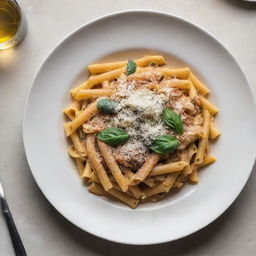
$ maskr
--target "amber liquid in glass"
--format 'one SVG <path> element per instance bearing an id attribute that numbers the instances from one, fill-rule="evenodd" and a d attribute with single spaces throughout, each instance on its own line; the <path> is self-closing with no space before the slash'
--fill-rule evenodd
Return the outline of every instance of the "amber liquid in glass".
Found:
<path id="1" fill-rule="evenodd" d="M 0 49 L 7 48 L 13 45 L 14 44 L 13 40 L 15 40 L 15 37 L 19 29 L 21 20 L 20 10 L 15 1 L 4 0 L 0 0 Z"/>

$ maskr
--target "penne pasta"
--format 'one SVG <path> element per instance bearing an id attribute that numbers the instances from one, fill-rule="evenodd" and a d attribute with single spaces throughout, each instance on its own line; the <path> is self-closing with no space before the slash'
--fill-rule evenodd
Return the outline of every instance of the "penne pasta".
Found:
<path id="1" fill-rule="evenodd" d="M 169 192 L 169 191 L 172 187 L 175 181 L 179 174 L 180 173 L 172 173 L 168 175 L 165 181 L 156 186 L 151 188 L 147 188 L 142 191 L 146 198 L 161 193 L 165 193 Z"/>
<path id="2" fill-rule="evenodd" d="M 92 174 L 92 169 L 90 164 L 89 161 L 87 161 L 83 171 L 81 175 L 82 178 L 90 178 Z"/>
<path id="3" fill-rule="evenodd" d="M 78 171 L 80 176 L 82 175 L 84 169 L 84 165 L 82 160 L 80 159 L 82 158 L 75 158 L 76 163 Z"/>
<path id="4" fill-rule="evenodd" d="M 94 183 L 101 184 L 102 185 L 100 180 L 99 180 L 98 176 L 95 171 L 92 171 L 91 175 L 88 177 L 91 182 L 96 182 Z"/>
<path id="5" fill-rule="evenodd" d="M 88 158 L 93 167 L 93 168 L 96 172 L 99 179 L 102 185 L 107 192 L 109 190 L 114 187 L 113 186 L 103 166 L 101 162 L 100 157 L 95 147 L 95 136 L 93 135 L 87 135 L 86 140 L 86 146 L 88 154 Z"/>
<path id="6" fill-rule="evenodd" d="M 203 112 L 203 126 L 202 130 L 204 135 L 204 137 L 199 140 L 198 148 L 195 159 L 195 164 L 199 165 L 199 164 L 203 163 L 204 158 L 204 154 L 205 154 L 208 142 L 209 134 L 210 118 L 210 114 L 208 110 L 206 109 L 204 109 Z"/>
<path id="7" fill-rule="evenodd" d="M 160 68 L 155 68 L 154 70 L 159 72 L 163 74 L 165 76 L 169 76 L 182 79 L 188 79 L 189 77 L 190 72 L 189 68 L 185 67 L 187 68 L 180 68 L 176 69 L 164 68 L 158 67 Z"/>
<path id="8" fill-rule="evenodd" d="M 173 88 L 177 88 L 185 90 L 190 90 L 191 86 L 191 84 L 189 80 L 171 79 L 173 80 L 170 80 L 169 85 L 169 86 Z"/>
<path id="9" fill-rule="evenodd" d="M 177 188 L 180 189 L 183 185 L 184 187 L 184 183 L 179 181 L 175 181 L 174 186 L 173 184 L 173 188 Z"/>
<path id="10" fill-rule="evenodd" d="M 191 83 L 191 79 L 189 79 L 190 84 L 189 95 L 190 99 L 193 100 L 194 100 L 198 98 L 198 94 L 196 89 L 192 82 Z"/>
<path id="11" fill-rule="evenodd" d="M 168 189 L 168 192 L 172 187 L 173 185 L 180 173 L 178 172 L 174 173 L 168 174 L 167 178 L 163 181 L 163 185 Z"/>
<path id="12" fill-rule="evenodd" d="M 208 155 L 204 160 L 202 164 L 198 165 L 195 164 L 195 163 L 191 165 L 191 169 L 192 171 L 190 175 L 190 181 L 195 182 L 193 183 L 197 183 L 199 181 L 198 174 L 198 168 L 200 168 L 212 163 L 216 161 L 216 158 L 214 156 Z"/>
<path id="13" fill-rule="evenodd" d="M 198 173 L 196 165 L 193 165 L 192 167 L 192 171 L 190 175 L 189 174 L 190 181 L 194 183 L 198 183 L 199 181 Z"/>
<path id="14" fill-rule="evenodd" d="M 201 96 L 199 96 L 200 101 L 202 106 L 209 111 L 211 115 L 216 115 L 214 114 L 218 113 L 218 109 L 211 103 L 205 98 Z"/>
<path id="15" fill-rule="evenodd" d="M 96 74 L 108 72 L 125 66 L 127 65 L 128 61 L 118 61 L 120 62 L 103 63 L 97 64 L 93 64 L 88 66 L 88 69 L 91 74 Z M 160 65 L 164 64 L 165 60 L 164 60 L 163 56 L 159 56 L 155 55 L 157 56 L 144 56 L 143 58 L 135 60 L 135 63 L 139 66 L 146 66 L 150 64 L 151 63 L 156 63 Z"/>
<path id="16" fill-rule="evenodd" d="M 70 122 L 65 123 L 64 126 L 66 132 L 66 136 L 70 136 L 73 132 L 77 130 L 78 126 L 79 127 L 85 122 L 90 119 L 95 115 L 98 113 L 97 103 L 96 101 L 91 104 L 82 112 L 74 119 Z"/>
<path id="17" fill-rule="evenodd" d="M 134 198 L 123 192 L 119 191 L 115 189 L 112 189 L 108 190 L 108 193 L 112 196 L 124 203 L 131 207 L 132 208 L 136 208 L 139 202 L 139 200 Z"/>
<path id="18" fill-rule="evenodd" d="M 63 113 L 64 112 L 67 115 L 70 120 L 73 120 L 76 116 L 79 111 L 80 111 L 81 105 L 79 101 L 73 101 L 68 108 L 64 109 Z"/>
<path id="19" fill-rule="evenodd" d="M 180 161 L 178 162 L 173 162 L 166 164 L 160 164 L 155 166 L 150 173 L 149 176 L 153 176 L 165 174 L 175 172 L 180 171 L 188 164 L 184 161 Z"/>
<path id="20" fill-rule="evenodd" d="M 206 95 L 210 92 L 208 88 L 195 76 L 192 72 L 190 72 L 190 76 L 189 76 L 191 81 L 196 88 L 197 88 L 201 95 L 205 96 Z"/>
<path id="21" fill-rule="evenodd" d="M 103 96 L 109 96 L 113 94 L 114 92 L 114 90 L 106 89 L 87 89 L 85 90 L 80 90 L 76 92 L 73 93 L 73 97 L 77 100 L 83 100 L 88 99 L 95 98 Z"/>
<path id="22" fill-rule="evenodd" d="M 152 153 L 145 162 L 142 166 L 137 172 L 137 173 L 133 175 L 132 180 L 134 182 L 138 184 L 139 183 L 145 179 L 149 174 L 153 168 L 160 159 L 160 155 L 155 153 Z"/>
<path id="23" fill-rule="evenodd" d="M 115 79 L 122 74 L 126 72 L 126 67 L 121 67 L 121 68 L 113 70 L 108 72 L 93 76 L 90 77 L 87 82 L 87 86 L 88 88 L 92 88 L 95 85 L 100 84 L 105 81 L 108 80 L 110 81 Z"/>
<path id="24" fill-rule="evenodd" d="M 116 181 L 124 193 L 125 192 L 128 190 L 128 184 L 129 184 L 128 180 L 122 173 L 118 165 L 117 164 L 115 159 L 112 154 L 111 150 L 109 146 L 103 142 L 99 140 L 97 140 L 98 146 L 103 157 L 110 171 L 114 177 Z"/>
<path id="25" fill-rule="evenodd" d="M 190 145 L 187 150 L 186 159 L 184 159 L 188 165 L 184 167 L 184 168 L 181 174 L 181 179 L 183 179 L 189 175 L 192 171 L 190 164 L 192 158 L 197 152 L 197 148 L 195 144 L 194 143 Z"/>
<path id="26" fill-rule="evenodd" d="M 130 187 L 129 185 L 129 190 L 133 196 L 134 197 L 137 199 L 138 199 L 142 198 L 144 194 L 143 193 L 139 187 L 140 186 L 135 185 L 131 185 Z"/>
<path id="27" fill-rule="evenodd" d="M 211 121 L 210 124 L 210 139 L 214 139 L 218 138 L 221 134 L 219 130 L 215 127 L 215 125 L 213 121 Z"/>
<path id="28" fill-rule="evenodd" d="M 78 153 L 83 157 L 83 156 L 87 156 L 87 153 L 85 147 L 84 142 L 81 141 L 79 137 L 77 132 L 75 132 L 77 131 L 73 132 L 70 136 L 71 141 L 73 144 Z"/>
<path id="29" fill-rule="evenodd" d="M 72 146 L 69 146 L 68 151 L 69 155 L 73 158 L 81 158 L 81 156 L 76 149 L 74 145 L 70 145 Z"/>
<path id="30" fill-rule="evenodd" d="M 216 161 L 216 158 L 214 156 L 208 155 L 204 160 L 202 164 L 197 167 L 202 167 L 206 165 L 210 164 Z"/>
<path id="31" fill-rule="evenodd" d="M 106 193 L 101 185 L 98 184 L 93 182 L 94 183 L 91 183 L 88 187 L 89 192 L 93 193 L 97 195 L 106 195 Z"/>
<path id="32" fill-rule="evenodd" d="M 70 91 L 71 96 L 73 96 L 73 94 L 80 90 L 85 89 L 89 89 L 88 85 L 88 81 L 85 81 L 85 82 L 75 88 L 71 90 Z"/>
<path id="33" fill-rule="evenodd" d="M 143 180 L 143 183 L 150 187 L 153 187 L 157 184 L 159 184 L 159 182 L 156 178 L 155 180 L 155 177 L 150 177 L 148 176 L 147 178 Z"/>

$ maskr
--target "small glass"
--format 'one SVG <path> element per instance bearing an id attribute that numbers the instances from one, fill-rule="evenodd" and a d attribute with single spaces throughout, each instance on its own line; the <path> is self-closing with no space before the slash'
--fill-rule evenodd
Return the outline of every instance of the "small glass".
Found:
<path id="1" fill-rule="evenodd" d="M 26 31 L 26 21 L 24 15 L 19 6 L 16 0 L 0 0 L 0 50 L 9 48 L 16 45 L 17 44 L 24 38 Z"/>

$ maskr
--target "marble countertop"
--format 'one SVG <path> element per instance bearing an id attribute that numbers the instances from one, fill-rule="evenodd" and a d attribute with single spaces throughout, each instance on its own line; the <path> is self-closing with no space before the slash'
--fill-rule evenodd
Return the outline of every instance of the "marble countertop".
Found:
<path id="1" fill-rule="evenodd" d="M 28 255 L 46 256 L 78 256 L 82 255 L 97 256 L 156 255 L 163 256 L 168 255 L 183 256 L 222 256 L 226 255 L 239 256 L 243 255 L 248 256 L 255 255 L 256 247 L 256 182 L 255 167 L 247 184 L 237 199 L 232 205 L 221 217 L 204 229 L 186 238 L 169 243 L 149 246 L 134 246 L 117 244 L 100 239 L 78 229 L 63 218 L 48 202 L 38 188 L 30 172 L 24 152 L 22 140 L 22 118 L 26 96 L 33 80 L 42 62 L 50 51 L 69 33 L 78 27 L 100 16 L 117 11 L 131 9 L 150 9 L 163 11 L 183 17 L 199 25 L 208 31 L 221 41 L 233 54 L 240 63 L 251 84 L 256 92 L 256 74 L 255 70 L 256 58 L 255 48 L 256 42 L 256 4 L 235 0 L 161 0 L 157 1 L 153 0 L 96 0 L 92 1 L 78 0 L 20 0 L 19 2 L 28 20 L 28 34 L 22 43 L 16 48 L 0 52 L 0 130 L 1 134 L 0 139 L 1 150 L 0 159 L 0 178 L 4 186 L 13 215 L 25 245 Z M 6 256 L 14 254 L 3 218 L 0 216 L 0 255 Z"/>

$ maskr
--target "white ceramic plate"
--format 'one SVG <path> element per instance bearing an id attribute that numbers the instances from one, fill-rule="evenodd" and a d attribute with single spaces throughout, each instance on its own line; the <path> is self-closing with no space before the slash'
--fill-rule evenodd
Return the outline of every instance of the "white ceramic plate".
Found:
<path id="1" fill-rule="evenodd" d="M 252 94 L 246 79 L 238 64 L 227 50 L 213 37 L 198 27 L 178 17 L 162 13 L 146 11 L 130 11 L 106 16 L 82 27 L 70 35 L 60 43 L 48 57 L 38 73 L 30 93 L 25 111 L 23 132 L 25 149 L 29 164 L 36 181 L 44 194 L 56 209 L 71 222 L 82 229 L 102 238 L 122 243 L 133 244 L 152 244 L 170 241 L 186 236 L 204 227 L 215 219 L 226 210 L 238 195 L 244 186 L 250 174 L 255 158 L 256 125 L 255 118 L 255 106 Z M 74 86 L 79 75 L 84 72 L 86 66 L 102 56 L 116 51 L 131 48 L 146 48 L 164 51 L 181 59 L 201 74 L 203 79 L 211 90 L 211 100 L 220 108 L 220 113 L 217 118 L 217 124 L 222 132 L 222 136 L 212 148 L 212 154 L 216 156 L 218 161 L 200 172 L 200 183 L 196 185 L 187 185 L 178 193 L 161 202 L 154 204 L 144 204 L 133 210 L 122 204 L 90 194 L 81 183 L 80 179 L 76 173 L 74 164 L 67 154 L 67 145 L 63 129 L 64 118 L 61 111 L 70 101 L 68 91 Z"/>

